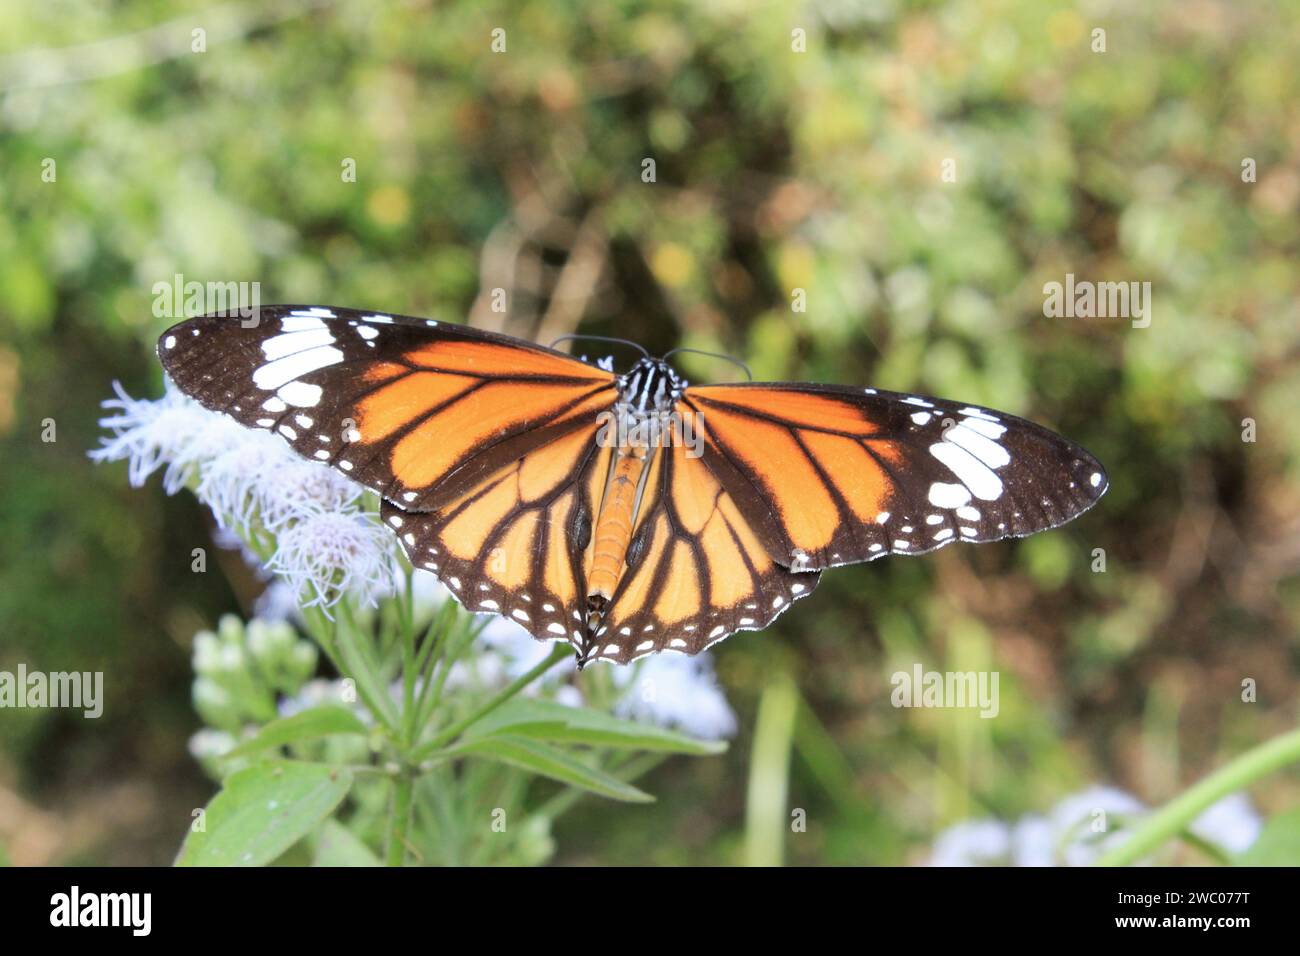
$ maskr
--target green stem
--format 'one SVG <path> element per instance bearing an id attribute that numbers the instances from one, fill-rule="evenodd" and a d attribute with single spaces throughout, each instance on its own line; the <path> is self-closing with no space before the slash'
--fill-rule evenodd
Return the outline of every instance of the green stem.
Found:
<path id="1" fill-rule="evenodd" d="M 783 672 L 768 684 L 760 698 L 752 751 L 746 806 L 745 845 L 746 863 L 750 866 L 782 866 L 785 842 L 789 821 L 787 802 L 792 748 L 799 707 L 798 691 L 790 677 Z"/>
<path id="2" fill-rule="evenodd" d="M 333 635 L 338 654 L 346 669 L 342 673 L 353 678 L 359 695 L 375 717 L 395 736 L 399 734 L 400 718 L 397 707 L 389 694 L 381 673 L 367 651 L 367 638 L 363 636 L 348 602 L 345 598 L 336 605 L 340 613 L 341 623 L 335 629 Z"/>
<path id="3" fill-rule="evenodd" d="M 403 771 L 395 782 L 389 825 L 389 831 L 385 865 L 394 867 L 403 866 L 406 849 L 406 834 L 410 819 L 415 776 L 410 771 Z"/>
<path id="4" fill-rule="evenodd" d="M 423 759 L 440 749 L 460 735 L 467 728 L 511 699 L 527 686 L 556 664 L 572 655 L 572 649 L 564 644 L 558 644 L 543 661 L 518 678 L 470 715 L 452 724 L 440 732 L 431 740 L 414 751 L 413 758 L 417 760 Z"/>
<path id="5" fill-rule="evenodd" d="M 402 739 L 405 746 L 411 746 L 415 741 L 416 714 L 415 709 L 416 656 L 414 612 L 413 573 L 408 567 L 405 571 L 405 599 L 402 609 L 401 621 L 403 704 L 401 712 L 402 722 Z"/>
<path id="6" fill-rule="evenodd" d="M 1300 761 L 1300 728 L 1261 744 L 1242 754 L 1191 787 L 1148 818 L 1134 830 L 1127 841 L 1104 854 L 1096 863 L 1102 866 L 1124 866 L 1143 858 L 1165 842 L 1181 833 L 1207 808 L 1229 794 L 1243 789 L 1265 776 L 1291 763 Z"/>
<path id="7" fill-rule="evenodd" d="M 378 692 L 371 685 L 371 674 L 359 663 L 346 626 L 341 627 L 338 621 L 328 617 L 317 607 L 303 609 L 303 615 L 309 632 L 328 657 L 340 677 L 352 677 L 362 701 L 374 716 L 390 731 L 395 730 L 394 712 L 382 710 L 382 698 L 375 695 L 383 690 L 380 684 Z"/>
<path id="8" fill-rule="evenodd" d="M 466 650 L 477 638 L 486 626 L 486 619 L 476 624 L 472 616 L 456 639 L 448 640 L 446 648 L 440 651 L 441 661 L 435 660 L 433 664 L 438 665 L 437 675 L 433 682 L 421 715 L 422 721 L 427 721 L 440 703 L 443 690 L 452 668 Z"/>

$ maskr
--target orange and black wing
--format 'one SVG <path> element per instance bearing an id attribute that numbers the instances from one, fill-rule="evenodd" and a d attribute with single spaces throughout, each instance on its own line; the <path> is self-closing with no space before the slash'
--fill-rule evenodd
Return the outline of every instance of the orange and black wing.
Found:
<path id="1" fill-rule="evenodd" d="M 169 329 L 159 340 L 158 353 L 165 370 L 180 389 L 210 409 L 228 414 L 243 424 L 279 433 L 303 457 L 332 465 L 406 511 L 430 511 L 455 500 L 532 451 L 594 426 L 597 414 L 611 407 L 617 394 L 614 374 L 559 352 L 501 335 L 431 320 L 329 307 L 267 306 L 248 319 L 214 315 L 187 320 Z"/>
<path id="2" fill-rule="evenodd" d="M 736 631 L 765 628 L 794 601 L 809 594 L 819 581 L 818 571 L 796 573 L 774 561 L 732 497 L 700 457 L 693 457 L 687 445 L 659 448 L 650 464 L 644 494 L 626 558 L 626 569 L 597 632 L 590 656 L 624 663 L 642 655 L 664 650 L 694 654 Z"/>
<path id="3" fill-rule="evenodd" d="M 956 541 L 982 542 L 1027 535 L 1063 524 L 1089 509 L 1106 491 L 1107 479 L 1101 464 L 1088 452 L 1043 427 L 1005 413 L 949 401 L 867 389 L 820 385 L 748 383 L 687 388 L 678 412 L 695 417 L 706 437 L 703 459 L 777 562 L 795 569 L 819 569 L 868 560 L 890 553 L 919 554 Z"/>
<path id="4" fill-rule="evenodd" d="M 386 500 L 381 505 L 381 518 L 396 532 L 413 566 L 434 572 L 468 610 L 503 615 L 519 624 L 540 640 L 564 640 L 581 647 L 585 628 L 587 559 L 595 511 L 605 484 L 611 449 L 597 445 L 595 423 L 572 431 L 502 467 L 434 512 L 407 512 Z"/>

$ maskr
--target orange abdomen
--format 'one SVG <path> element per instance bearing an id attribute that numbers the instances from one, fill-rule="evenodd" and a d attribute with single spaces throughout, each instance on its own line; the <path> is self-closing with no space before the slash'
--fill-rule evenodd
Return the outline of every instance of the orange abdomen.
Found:
<path id="1" fill-rule="evenodd" d="M 639 482 L 648 460 L 647 449 L 632 448 L 621 451 L 594 529 L 591 565 L 588 575 L 588 594 L 611 598 L 622 574 L 628 545 L 631 538 Z"/>

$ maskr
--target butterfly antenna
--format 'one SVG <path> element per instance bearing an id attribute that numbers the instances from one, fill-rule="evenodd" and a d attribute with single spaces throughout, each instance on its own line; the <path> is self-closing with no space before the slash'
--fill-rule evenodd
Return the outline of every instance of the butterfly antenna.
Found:
<path id="1" fill-rule="evenodd" d="M 648 351 L 638 343 L 621 338 L 584 334 L 569 334 L 558 337 L 549 345 L 554 349 L 559 343 L 574 340 L 591 340 L 628 346 L 636 349 L 642 353 L 646 358 L 650 357 Z"/>
<path id="2" fill-rule="evenodd" d="M 687 347 L 679 347 L 671 350 L 661 357 L 666 361 L 671 355 L 681 352 L 686 352 L 723 360 L 732 363 L 744 371 L 749 381 L 753 381 L 752 372 L 744 362 L 731 356 Z"/>

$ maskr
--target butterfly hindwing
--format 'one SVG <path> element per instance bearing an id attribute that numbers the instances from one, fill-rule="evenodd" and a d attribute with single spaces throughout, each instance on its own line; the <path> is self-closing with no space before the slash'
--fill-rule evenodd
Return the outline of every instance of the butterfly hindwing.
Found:
<path id="1" fill-rule="evenodd" d="M 659 448 L 650 466 L 637 523 L 628 551 L 627 567 L 596 637 L 594 656 L 625 663 L 641 655 L 664 650 L 695 654 L 735 631 L 764 628 L 796 600 L 808 595 L 820 580 L 818 571 L 795 573 L 773 561 L 740 510 L 700 457 L 693 457 L 685 445 Z"/>
<path id="2" fill-rule="evenodd" d="M 254 321 L 216 315 L 190 319 L 169 329 L 159 340 L 158 352 L 164 368 L 180 388 L 208 408 L 226 413 L 245 425 L 278 432 L 305 458 L 330 464 L 409 511 L 436 508 L 529 451 L 586 424 L 617 397 L 614 375 L 564 354 L 493 333 L 429 320 L 336 308 L 277 306 L 258 309 Z"/>
<path id="3" fill-rule="evenodd" d="M 695 416 L 706 438 L 704 459 L 778 562 L 794 567 L 816 569 L 869 560 L 889 553 L 920 554 L 956 540 L 979 542 L 1022 536 L 1060 525 L 1090 508 L 1106 490 L 1107 478 L 1100 464 L 1088 452 L 1043 427 L 1003 413 L 960 403 L 867 389 L 817 385 L 745 384 L 688 388 L 679 411 Z"/>
<path id="4" fill-rule="evenodd" d="M 497 613 L 517 623 L 539 639 L 582 643 L 586 605 L 585 570 L 595 509 L 605 482 L 611 450 L 597 445 L 595 427 L 575 430 L 530 452 L 493 473 L 436 512 L 407 512 L 386 499 L 381 506 L 381 519 L 394 530 L 413 566 L 434 572 L 469 611 Z"/>

